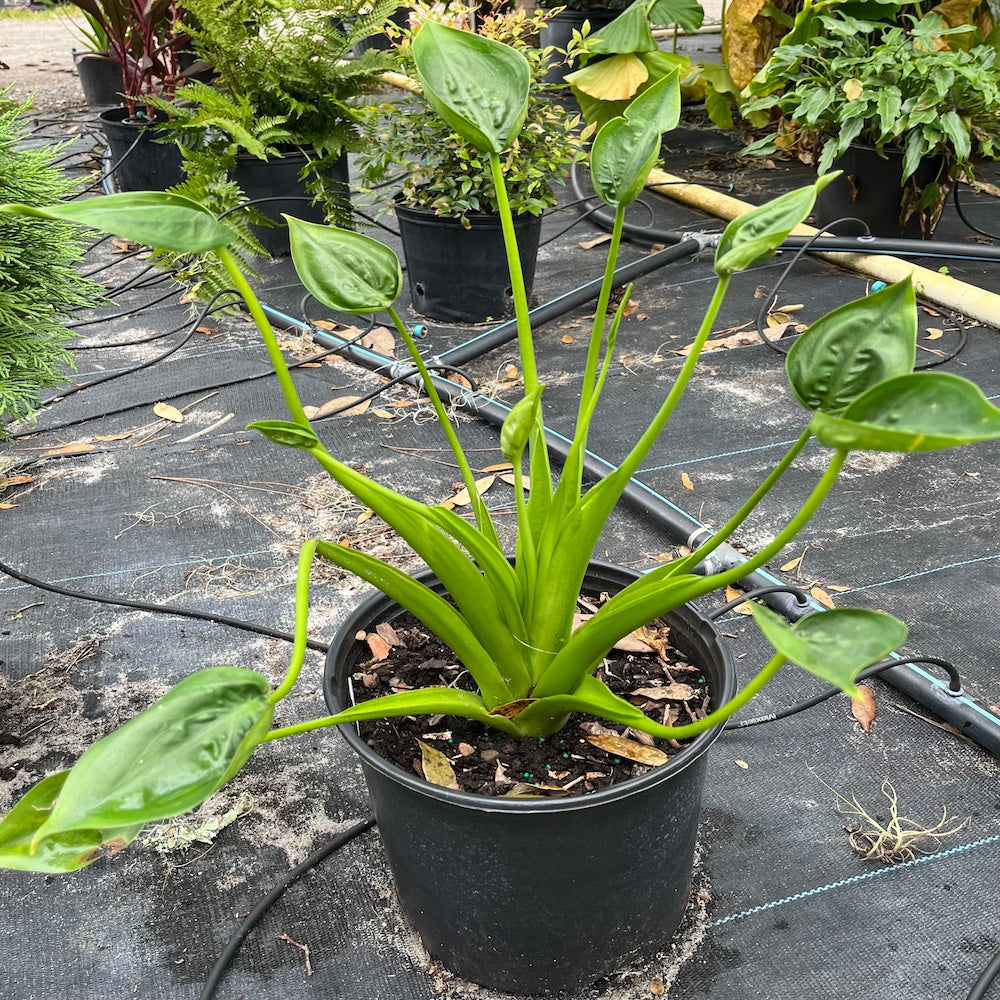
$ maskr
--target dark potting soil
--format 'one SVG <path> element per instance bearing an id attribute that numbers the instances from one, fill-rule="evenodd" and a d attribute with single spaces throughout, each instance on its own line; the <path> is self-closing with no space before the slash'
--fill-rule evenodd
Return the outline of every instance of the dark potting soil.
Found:
<path id="1" fill-rule="evenodd" d="M 643 774 L 675 755 L 684 744 L 652 737 L 630 728 L 583 714 L 573 714 L 561 731 L 545 739 L 516 738 L 472 720 L 443 715 L 391 718 L 360 723 L 360 735 L 376 753 L 403 769 L 425 777 L 425 766 L 434 771 L 436 783 L 488 796 L 563 796 L 587 794 Z M 655 721 L 666 724 L 685 724 L 701 718 L 710 710 L 710 694 L 702 671 L 669 645 L 669 628 L 656 622 L 622 641 L 633 650 L 613 649 L 596 674 L 613 692 L 629 701 Z M 375 655 L 354 672 L 354 696 L 357 701 L 415 688 L 448 686 L 475 691 L 474 683 L 450 649 L 408 615 L 391 626 L 379 625 L 373 633 L 358 633 L 358 639 L 367 640 Z M 454 773 L 440 777 L 443 754 Z"/>

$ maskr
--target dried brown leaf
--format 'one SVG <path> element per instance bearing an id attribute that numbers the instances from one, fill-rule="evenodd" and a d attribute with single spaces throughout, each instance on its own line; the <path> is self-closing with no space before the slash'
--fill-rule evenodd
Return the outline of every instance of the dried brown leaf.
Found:
<path id="1" fill-rule="evenodd" d="M 157 402 L 153 407 L 154 413 L 162 419 L 175 423 L 181 423 L 184 419 L 184 415 L 174 406 L 165 402 Z"/>
<path id="2" fill-rule="evenodd" d="M 425 779 L 429 782 L 442 787 L 457 789 L 459 788 L 456 776 L 453 767 L 445 754 L 421 740 L 417 740 L 421 753 L 421 762 Z"/>
<path id="3" fill-rule="evenodd" d="M 583 249 L 588 250 L 610 241 L 612 238 L 611 234 L 603 234 L 588 240 L 580 241 L 578 245 Z"/>
<path id="4" fill-rule="evenodd" d="M 799 556 L 794 559 L 787 562 L 780 567 L 780 571 L 789 572 L 798 568 L 802 561 L 803 556 Z"/>
<path id="5" fill-rule="evenodd" d="M 810 594 L 817 602 L 830 609 L 834 609 L 835 605 L 833 600 L 827 592 L 818 586 L 815 586 L 810 589 Z"/>
<path id="6" fill-rule="evenodd" d="M 574 343 L 574 338 L 568 335 L 563 335 L 561 338 L 561 343 L 568 345 Z"/>
<path id="7" fill-rule="evenodd" d="M 397 646 L 401 644 L 398 635 L 392 626 L 388 623 L 381 623 L 376 626 L 376 633 L 391 646 Z"/>
<path id="8" fill-rule="evenodd" d="M 359 341 L 360 345 L 385 357 L 394 358 L 396 349 L 395 339 L 390 330 L 383 326 L 374 328 L 363 335 Z"/>
<path id="9" fill-rule="evenodd" d="M 931 328 L 927 328 L 927 335 L 926 339 L 931 340 L 936 340 L 942 338 L 944 333 L 943 329 L 930 327 Z"/>
<path id="10" fill-rule="evenodd" d="M 866 733 L 870 732 L 871 726 L 877 716 L 877 707 L 874 693 L 870 687 L 858 684 L 857 693 L 851 700 L 851 706 L 852 714 Z"/>
<path id="11" fill-rule="evenodd" d="M 686 472 L 681 473 L 681 480 L 682 486 L 686 489 L 691 490 L 695 490 L 694 482 Z"/>
<path id="12" fill-rule="evenodd" d="M 389 656 L 390 645 L 384 638 L 376 633 L 367 633 L 365 640 L 372 654 L 373 658 L 380 661 L 385 659 Z"/>
<path id="13" fill-rule="evenodd" d="M 467 488 L 463 487 L 456 495 L 450 498 L 448 502 L 454 506 L 468 506 L 471 502 L 471 496 Z M 474 481 L 477 493 L 481 496 L 491 488 L 495 482 L 497 477 L 492 474 Z"/>
<path id="14" fill-rule="evenodd" d="M 745 761 L 737 758 L 734 762 L 738 767 L 744 770 L 749 770 L 749 764 Z"/>
<path id="15" fill-rule="evenodd" d="M 734 587 L 727 585 L 725 592 L 726 603 L 735 600 L 741 596 L 741 591 Z M 738 614 L 749 616 L 753 614 L 749 603 L 743 602 L 735 607 L 733 611 Z"/>
<path id="16" fill-rule="evenodd" d="M 353 395 L 331 398 L 318 407 L 308 406 L 303 407 L 306 416 L 311 419 L 332 415 L 336 418 L 348 417 L 365 413 L 371 405 L 371 400 Z"/>
<path id="17" fill-rule="evenodd" d="M 491 709 L 490 714 L 504 717 L 510 719 L 514 718 L 532 703 L 534 699 L 528 698 L 522 698 L 495 707 Z"/>
<path id="18" fill-rule="evenodd" d="M 632 740 L 625 739 L 616 735 L 587 735 L 586 741 L 597 747 L 617 756 L 626 758 L 648 766 L 659 766 L 669 759 L 667 755 L 658 749 L 645 746 Z"/>
<path id="19" fill-rule="evenodd" d="M 516 481 L 516 477 L 512 474 L 501 474 L 499 477 L 502 481 L 510 485 L 515 485 Z M 522 488 L 527 491 L 530 491 L 531 483 L 530 476 L 522 474 L 521 479 Z"/>
<path id="20" fill-rule="evenodd" d="M 632 694 L 656 701 L 670 700 L 687 701 L 696 697 L 697 693 L 695 689 L 689 685 L 679 682 L 656 687 L 645 687 L 637 689 Z"/>
<path id="21" fill-rule="evenodd" d="M 80 454 L 94 451 L 94 445 L 84 442 L 77 442 L 46 450 L 42 453 L 42 457 L 64 456 Z"/>

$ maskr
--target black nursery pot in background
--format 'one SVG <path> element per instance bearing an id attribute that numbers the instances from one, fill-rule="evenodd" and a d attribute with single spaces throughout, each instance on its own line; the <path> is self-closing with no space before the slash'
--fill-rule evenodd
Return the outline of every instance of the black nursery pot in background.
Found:
<path id="1" fill-rule="evenodd" d="M 162 191 L 179 183 L 183 180 L 182 159 L 178 147 L 172 142 L 156 142 L 157 138 L 166 135 L 156 127 L 157 119 L 146 121 L 133 121 L 128 118 L 128 110 L 124 107 L 116 107 L 103 112 L 99 116 L 106 138 L 111 158 L 115 187 L 120 192 L 149 190 Z"/>
<path id="2" fill-rule="evenodd" d="M 276 256 L 289 255 L 290 248 L 287 224 L 281 216 L 285 214 L 309 222 L 321 224 L 325 221 L 323 209 L 313 204 L 299 175 L 308 162 L 305 154 L 296 150 L 288 150 L 281 156 L 264 161 L 248 154 L 239 154 L 233 177 L 250 200 L 267 199 L 254 206 L 261 214 L 277 223 L 276 227 L 252 226 L 252 232 L 270 254 Z M 335 196 L 347 206 L 349 202 L 349 169 L 347 155 L 342 155 L 325 174 L 335 192 Z"/>
<path id="3" fill-rule="evenodd" d="M 817 196 L 815 213 L 821 228 L 841 218 L 854 217 L 866 222 L 872 235 L 879 237 L 917 239 L 931 236 L 933 232 L 922 232 L 918 214 L 914 213 L 904 226 L 900 224 L 904 194 L 902 177 L 903 165 L 903 151 L 885 148 L 881 157 L 874 147 L 854 144 L 832 162 L 831 171 L 843 171 L 842 175 L 831 182 Z M 941 157 L 930 157 L 920 163 L 912 178 L 920 189 L 939 177 L 943 164 Z"/>
<path id="4" fill-rule="evenodd" d="M 470 228 L 464 228 L 459 218 L 439 216 L 431 212 L 397 205 L 396 212 L 398 218 L 412 305 L 423 316 L 447 322 L 483 322 L 514 316 L 514 304 L 499 215 L 468 213 Z M 527 294 L 531 294 L 541 231 L 541 218 L 528 214 L 515 216 L 514 225 Z"/>
<path id="5" fill-rule="evenodd" d="M 589 983 L 635 960 L 650 959 L 668 946 L 688 902 L 707 753 L 722 727 L 700 735 L 665 764 L 623 784 L 580 797 L 556 799 L 506 799 L 481 796 L 435 786 L 387 762 L 371 750 L 351 725 L 340 730 L 360 758 L 402 908 L 430 953 L 460 977 L 514 994 L 539 995 Z M 355 633 L 403 615 L 400 607 L 380 593 L 358 608 L 338 632 L 328 656 L 323 690 L 332 713 L 351 703 L 349 688 L 352 672 L 370 653 Z M 735 693 L 735 672 L 713 626 L 691 605 L 667 616 L 672 643 L 703 670 L 715 706 Z M 615 591 L 637 577 L 632 571 L 595 562 L 585 584 L 585 592 Z"/>
<path id="6" fill-rule="evenodd" d="M 585 10 L 568 7 L 549 18 L 540 30 L 540 48 L 552 47 L 565 51 L 574 34 L 582 29 L 584 22 L 589 22 L 592 35 L 596 33 L 616 19 L 623 10 Z M 552 65 L 544 77 L 545 83 L 562 84 L 566 74 L 572 71 L 557 53 L 553 57 Z"/>
<path id="7" fill-rule="evenodd" d="M 124 86 L 122 73 L 120 64 L 111 59 L 108 54 L 88 51 L 73 51 L 74 67 L 78 76 L 87 104 L 92 107 L 105 107 L 120 104 Z"/>

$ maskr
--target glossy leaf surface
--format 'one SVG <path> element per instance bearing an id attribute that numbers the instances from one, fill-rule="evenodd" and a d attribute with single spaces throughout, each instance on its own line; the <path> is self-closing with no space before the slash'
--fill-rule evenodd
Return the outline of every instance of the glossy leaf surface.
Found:
<path id="1" fill-rule="evenodd" d="M 599 131 L 591 150 L 591 175 L 594 188 L 604 202 L 614 208 L 633 202 L 642 190 L 650 170 L 659 157 L 662 134 L 676 126 L 680 112 L 679 74 L 675 72 L 658 81 L 643 92 L 630 103 L 623 116 L 607 122 Z"/>
<path id="2" fill-rule="evenodd" d="M 191 199 L 164 192 L 143 191 L 121 193 L 39 208 L 22 205 L 1 205 L 0 212 L 57 220 L 80 224 L 152 247 L 183 253 L 199 253 L 226 246 L 235 239 L 235 233 L 217 220 L 206 208 Z"/>
<path id="3" fill-rule="evenodd" d="M 269 729 L 274 709 L 269 700 L 271 688 L 265 677 L 252 671 L 231 667 L 206 668 L 184 679 L 149 708 L 89 748 L 71 770 L 46 822 L 39 828 L 36 839 L 75 830 L 114 829 L 176 815 L 195 806 L 224 783 L 244 763 Z"/>
<path id="4" fill-rule="evenodd" d="M 308 450 L 321 445 L 318 437 L 309 429 L 290 421 L 276 420 L 253 421 L 247 428 L 259 431 L 269 440 L 280 445 Z"/>
<path id="5" fill-rule="evenodd" d="M 753 601 L 751 605 L 756 625 L 778 652 L 805 669 L 850 694 L 855 691 L 854 678 L 861 669 L 883 658 L 903 642 L 908 631 L 904 623 L 887 614 L 858 609 L 838 609 L 811 614 L 792 625 L 787 624 L 778 614 Z"/>
<path id="6" fill-rule="evenodd" d="M 17 870 L 53 873 L 75 871 L 101 857 L 115 853 L 129 844 L 142 829 L 142 823 L 125 827 L 100 830 L 83 829 L 43 837 L 32 847 L 39 830 L 46 820 L 68 776 L 69 771 L 60 771 L 39 781 L 16 803 L 0 824 L 0 867 Z"/>
<path id="7" fill-rule="evenodd" d="M 841 173 L 835 172 L 820 178 L 812 185 L 794 190 L 740 216 L 727 225 L 717 249 L 715 259 L 715 272 L 721 276 L 731 275 L 767 258 L 774 253 L 794 227 L 802 223 L 812 210 L 817 194 Z"/>
<path id="8" fill-rule="evenodd" d="M 530 83 L 530 68 L 527 60 L 521 53 L 495 40 L 427 20 L 420 28 L 413 41 L 412 50 L 424 96 L 435 112 L 468 143 L 485 152 L 501 153 L 515 138 L 525 121 Z"/>
<path id="9" fill-rule="evenodd" d="M 646 10 L 648 0 L 636 0 L 606 26 L 591 34 L 588 44 L 588 49 L 596 54 L 623 54 L 653 51 L 658 48 L 652 33 Z"/>
<path id="10" fill-rule="evenodd" d="M 649 20 L 654 25 L 671 25 L 675 24 L 687 32 L 693 32 L 702 26 L 705 16 L 705 10 L 697 0 L 656 0 L 649 9 Z"/>
<path id="11" fill-rule="evenodd" d="M 297 273 L 304 286 L 317 300 L 330 308 L 341 312 L 366 314 L 388 308 L 399 296 L 402 283 L 402 273 L 398 258 L 388 247 L 365 235 L 336 227 L 306 222 L 284 215 L 288 223 L 292 258 Z"/>
<path id="12" fill-rule="evenodd" d="M 866 391 L 881 382 L 893 377 L 910 373 L 915 361 L 917 326 L 915 295 L 910 281 L 906 280 L 838 308 L 811 325 L 794 343 L 787 354 L 786 369 L 791 388 L 801 403 L 811 411 L 840 412 Z"/>
<path id="13" fill-rule="evenodd" d="M 1000 410 L 988 401 L 978 386 L 959 376 L 937 372 L 921 372 L 900 376 L 882 383 L 867 391 L 846 409 L 841 419 L 821 412 L 814 413 L 810 426 L 819 441 L 831 448 L 901 452 L 931 451 L 980 441 L 1000 439 Z"/>

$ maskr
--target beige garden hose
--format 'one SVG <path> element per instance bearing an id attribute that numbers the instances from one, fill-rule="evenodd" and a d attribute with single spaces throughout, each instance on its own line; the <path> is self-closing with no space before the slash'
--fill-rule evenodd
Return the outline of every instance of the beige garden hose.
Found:
<path id="1" fill-rule="evenodd" d="M 892 256 L 823 251 L 814 253 L 817 257 L 887 283 L 896 282 L 911 277 L 918 296 L 927 301 L 993 327 L 1000 328 L 1000 296 L 951 277 Z M 754 206 L 725 194 L 686 181 L 682 178 L 655 169 L 648 175 L 647 186 L 662 195 L 707 212 L 729 221 L 751 210 Z M 820 231 L 808 225 L 800 225 L 791 232 L 797 236 L 815 236 Z"/>

